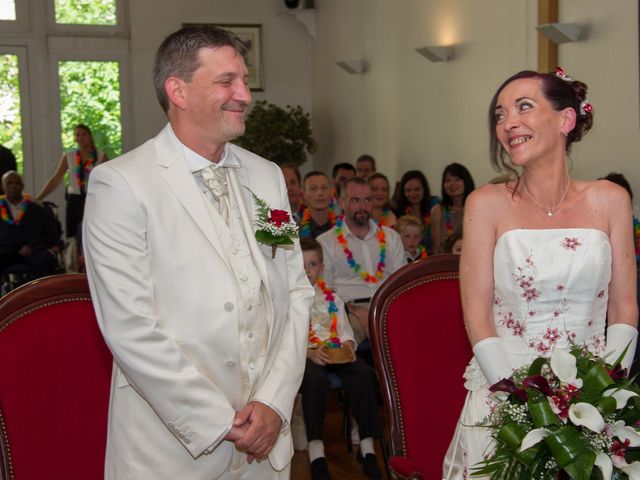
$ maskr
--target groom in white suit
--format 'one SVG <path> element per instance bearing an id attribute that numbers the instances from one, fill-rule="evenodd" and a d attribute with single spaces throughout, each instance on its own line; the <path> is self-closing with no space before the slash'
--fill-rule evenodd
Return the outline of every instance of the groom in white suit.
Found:
<path id="1" fill-rule="evenodd" d="M 274 209 L 289 210 L 287 192 L 279 167 L 228 142 L 244 132 L 244 113 L 251 99 L 242 45 L 234 35 L 216 27 L 185 27 L 166 38 L 157 52 L 154 68 L 154 88 L 170 122 L 158 136 L 132 151 L 93 170 L 90 178 L 84 224 L 85 254 L 90 285 L 99 325 L 114 356 L 105 475 L 109 479 L 254 479 L 287 478 L 293 451 L 289 427 L 292 405 L 304 370 L 312 289 L 306 279 L 298 243 L 291 249 L 278 248 L 273 257 L 271 247 L 259 244 L 255 237 L 256 206 L 251 191 Z M 207 180 L 213 170 L 220 180 L 215 189 Z"/>

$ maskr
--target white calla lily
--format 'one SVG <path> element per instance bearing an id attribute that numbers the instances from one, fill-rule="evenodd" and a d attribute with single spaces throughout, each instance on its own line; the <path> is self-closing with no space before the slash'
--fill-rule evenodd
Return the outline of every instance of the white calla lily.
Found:
<path id="1" fill-rule="evenodd" d="M 611 480 L 612 473 L 613 469 L 613 465 L 610 456 L 602 452 L 598 452 L 596 456 L 595 462 L 595 466 L 599 468 L 602 474 L 603 480 Z"/>
<path id="2" fill-rule="evenodd" d="M 634 462 L 630 464 L 621 468 L 621 469 L 624 473 L 628 475 L 629 479 L 630 480 L 640 480 L 640 462 Z"/>
<path id="3" fill-rule="evenodd" d="M 573 355 L 559 348 L 554 348 L 550 358 L 550 366 L 554 374 L 563 382 L 573 384 L 578 388 L 582 388 L 582 380 L 576 378 L 577 374 L 576 359 Z"/>
<path id="4" fill-rule="evenodd" d="M 620 389 L 612 389 L 604 392 L 602 396 L 607 396 L 613 397 L 616 401 L 616 409 L 621 409 L 625 407 L 629 399 L 633 397 L 639 395 L 636 393 L 628 390 Z"/>
<path id="5" fill-rule="evenodd" d="M 605 422 L 597 408 L 590 404 L 582 402 L 580 402 L 570 406 L 568 414 L 569 414 L 569 418 L 574 425 L 583 426 L 597 433 L 601 432 L 605 427 Z"/>
<path id="6" fill-rule="evenodd" d="M 623 442 L 629 440 L 631 447 L 636 447 L 640 446 L 640 435 L 634 428 L 625 425 L 624 421 L 620 420 L 616 421 L 613 427 L 613 432 L 615 436 L 619 438 Z"/>
<path id="7" fill-rule="evenodd" d="M 543 428 L 539 428 L 530 431 L 526 434 L 521 443 L 519 451 L 522 452 L 522 451 L 532 447 L 537 444 L 552 433 L 550 430 Z"/>

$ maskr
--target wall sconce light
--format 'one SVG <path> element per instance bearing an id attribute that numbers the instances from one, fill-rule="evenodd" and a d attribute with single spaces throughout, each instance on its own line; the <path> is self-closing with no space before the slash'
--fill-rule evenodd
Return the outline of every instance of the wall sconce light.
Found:
<path id="1" fill-rule="evenodd" d="M 337 65 L 346 72 L 350 74 L 361 74 L 367 71 L 368 66 L 366 62 L 362 60 L 344 60 L 336 62 Z"/>
<path id="2" fill-rule="evenodd" d="M 415 49 L 415 51 L 428 59 L 433 62 L 447 61 L 453 58 L 453 46 L 427 46 Z"/>
<path id="3" fill-rule="evenodd" d="M 557 44 L 577 41 L 580 38 L 582 31 L 581 27 L 577 24 L 573 23 L 550 23 L 548 24 L 539 25 L 536 27 L 538 31 Z"/>

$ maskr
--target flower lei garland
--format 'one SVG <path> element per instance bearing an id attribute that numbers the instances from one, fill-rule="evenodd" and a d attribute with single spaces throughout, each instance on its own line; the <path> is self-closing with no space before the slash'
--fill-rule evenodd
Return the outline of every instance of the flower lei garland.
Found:
<path id="1" fill-rule="evenodd" d="M 338 310 L 335 300 L 334 293 L 321 278 L 317 278 L 316 284 L 322 291 L 325 297 L 325 301 L 327 302 L 327 309 L 330 316 L 330 338 L 324 341 L 318 337 L 313 329 L 311 319 L 309 325 L 309 343 L 313 344 L 319 347 L 325 346 L 329 348 L 341 348 L 342 344 L 337 333 L 337 324 L 338 318 L 337 314 Z"/>
<path id="2" fill-rule="evenodd" d="M 418 246 L 418 257 L 422 259 L 426 258 L 428 257 L 428 253 L 426 248 L 424 245 L 420 244 Z"/>
<path id="3" fill-rule="evenodd" d="M 361 265 L 358 264 L 353 257 L 353 253 L 348 246 L 348 242 L 344 234 L 343 221 L 344 223 L 344 217 L 342 216 L 337 219 L 335 228 L 337 239 L 342 248 L 349 265 L 366 283 L 376 283 L 383 278 L 385 265 L 386 253 L 386 240 L 384 230 L 378 226 L 376 235 L 380 246 L 380 257 L 376 271 L 373 276 L 368 271 L 363 271 Z"/>
<path id="4" fill-rule="evenodd" d="M 429 209 L 421 219 L 423 224 L 424 230 L 426 232 L 430 231 L 430 219 L 431 213 Z M 414 215 L 413 211 L 411 206 L 409 206 L 405 209 L 405 213 L 409 215 Z"/>
<path id="5" fill-rule="evenodd" d="M 390 212 L 391 212 L 390 208 L 387 206 L 383 208 L 381 217 L 380 218 L 378 222 L 377 222 L 379 226 L 385 226 L 389 227 L 389 223 L 388 221 Z"/>
<path id="6" fill-rule="evenodd" d="M 626 370 L 619 366 L 626 349 L 612 365 L 588 352 L 584 346 L 573 346 L 569 352 L 558 348 L 553 349 L 550 358 L 539 357 L 530 364 L 517 369 L 509 379 L 503 379 L 490 387 L 498 402 L 481 425 L 492 428 L 496 447 L 492 455 L 475 466 L 471 477 L 487 475 L 494 479 L 553 479 L 560 478 L 583 479 L 599 478 L 612 479 L 637 479 L 640 473 L 640 387 L 626 377 Z M 601 470 L 601 476 L 597 473 L 591 474 L 596 468 Z"/>
<path id="7" fill-rule="evenodd" d="M 81 191 L 85 191 L 89 174 L 93 167 L 96 160 L 97 154 L 95 147 L 92 147 L 88 155 L 87 161 L 83 163 L 82 155 L 80 149 L 76 149 L 74 165 L 74 173 L 76 182 Z"/>
<path id="8" fill-rule="evenodd" d="M 300 238 L 305 238 L 312 237 L 311 226 L 311 215 L 310 210 L 307 206 L 303 211 L 302 218 L 300 225 Z M 337 216 L 335 213 L 332 205 L 330 203 L 329 210 L 329 222 L 331 229 L 336 223 Z"/>
<path id="9" fill-rule="evenodd" d="M 275 258 L 276 251 L 277 247 L 288 248 L 292 247 L 294 243 L 293 239 L 298 237 L 298 226 L 286 210 L 270 209 L 266 201 L 258 197 L 250 190 L 249 190 L 258 207 L 255 223 L 258 228 L 255 233 L 255 237 L 258 242 L 272 247 L 272 258 Z"/>
<path id="10" fill-rule="evenodd" d="M 30 195 L 28 194 L 24 194 L 23 199 L 20 203 L 18 207 L 18 213 L 14 219 L 9 216 L 9 208 L 8 203 L 4 195 L 0 196 L 0 217 L 6 224 L 12 225 L 19 226 L 28 206 L 31 202 Z"/>
<path id="11" fill-rule="evenodd" d="M 443 214 L 445 227 L 447 232 L 447 236 L 451 236 L 454 232 L 452 216 L 453 216 L 453 212 L 451 210 L 447 205 L 443 210 Z"/>

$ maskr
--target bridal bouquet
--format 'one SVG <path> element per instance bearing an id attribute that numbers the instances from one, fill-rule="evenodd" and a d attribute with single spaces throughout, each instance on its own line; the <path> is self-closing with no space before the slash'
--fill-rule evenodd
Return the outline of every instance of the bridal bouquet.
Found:
<path id="1" fill-rule="evenodd" d="M 640 479 L 640 388 L 631 380 L 626 378 L 626 371 L 619 366 L 622 356 L 611 366 L 582 347 L 576 346 L 569 351 L 555 348 L 549 358 L 538 358 L 529 365 L 516 370 L 511 378 L 502 380 L 490 387 L 498 402 L 482 425 L 493 429 L 492 435 L 495 441 L 495 451 L 489 458 L 475 467 L 472 476 L 488 476 L 493 480 L 547 479 L 600 480 Z"/>

